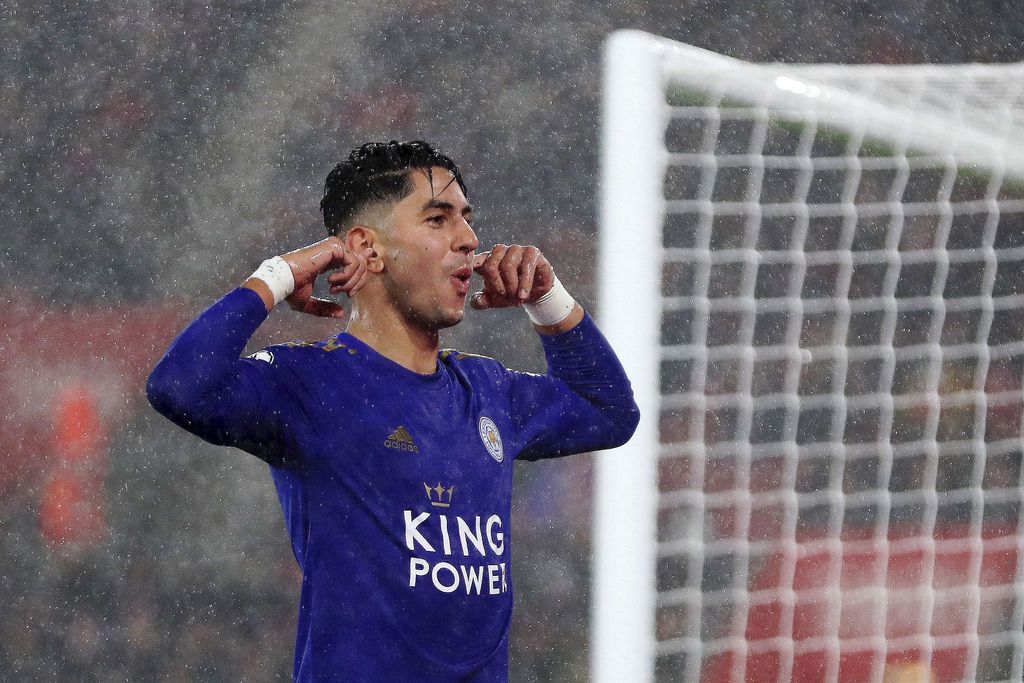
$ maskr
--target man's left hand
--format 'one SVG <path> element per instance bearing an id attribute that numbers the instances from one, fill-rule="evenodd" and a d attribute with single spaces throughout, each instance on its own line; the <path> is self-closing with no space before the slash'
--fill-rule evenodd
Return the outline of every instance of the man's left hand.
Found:
<path id="1" fill-rule="evenodd" d="M 484 281 L 482 291 L 476 292 L 470 300 L 470 305 L 475 309 L 501 308 L 521 305 L 535 302 L 550 290 L 554 281 L 554 274 L 550 263 L 537 247 L 532 246 L 496 244 L 489 252 L 474 255 L 473 270 L 482 276 Z"/>

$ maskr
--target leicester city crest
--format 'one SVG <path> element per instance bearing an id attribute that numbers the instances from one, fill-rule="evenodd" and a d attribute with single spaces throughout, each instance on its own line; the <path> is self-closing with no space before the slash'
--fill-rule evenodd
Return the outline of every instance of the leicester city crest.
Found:
<path id="1" fill-rule="evenodd" d="M 486 416 L 481 416 L 478 423 L 478 430 L 483 443 L 490 455 L 498 462 L 502 462 L 504 457 L 502 441 L 501 437 L 496 425 L 493 420 Z"/>

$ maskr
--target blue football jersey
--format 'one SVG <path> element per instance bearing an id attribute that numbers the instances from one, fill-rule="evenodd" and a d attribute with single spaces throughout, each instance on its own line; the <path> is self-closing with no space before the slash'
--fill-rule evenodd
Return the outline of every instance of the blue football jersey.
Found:
<path id="1" fill-rule="evenodd" d="M 239 447 L 269 462 L 295 556 L 303 572 L 294 671 L 295 680 L 449 680 L 503 681 L 507 679 L 507 642 L 512 606 L 510 517 L 513 462 L 612 447 L 630 437 L 639 418 L 627 380 L 617 359 L 589 316 L 569 333 L 541 337 L 550 370 L 545 376 L 511 371 L 492 359 L 449 351 L 439 352 L 436 373 L 425 375 L 408 370 L 345 332 L 318 343 L 284 343 L 239 359 L 244 344 L 267 315 L 260 298 L 248 289 L 237 289 L 209 308 L 177 338 L 151 376 L 148 391 L 152 405 L 172 420 L 213 443 Z"/>

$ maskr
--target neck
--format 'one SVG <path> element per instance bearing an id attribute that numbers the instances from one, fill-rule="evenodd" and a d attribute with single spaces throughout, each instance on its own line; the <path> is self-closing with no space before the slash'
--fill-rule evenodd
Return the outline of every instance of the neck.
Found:
<path id="1" fill-rule="evenodd" d="M 378 306 L 367 306 L 354 303 L 346 329 L 347 332 L 366 344 L 385 357 L 414 372 L 421 374 L 433 374 L 437 368 L 437 354 L 439 347 L 439 333 L 435 330 L 426 330 L 413 324 L 392 309 Z"/>

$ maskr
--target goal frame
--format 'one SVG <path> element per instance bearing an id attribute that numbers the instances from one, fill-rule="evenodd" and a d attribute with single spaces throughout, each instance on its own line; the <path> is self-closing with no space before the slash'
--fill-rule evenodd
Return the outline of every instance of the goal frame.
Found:
<path id="1" fill-rule="evenodd" d="M 620 357 L 635 393 L 641 416 L 636 432 L 626 445 L 597 457 L 595 476 L 594 544 L 591 670 L 594 681 L 649 681 L 654 671 L 647 671 L 654 659 L 654 625 L 656 546 L 651 540 L 656 532 L 658 427 L 657 423 L 659 308 L 659 271 L 650 267 L 649 255 L 660 250 L 660 232 L 664 203 L 660 188 L 667 157 L 660 138 L 664 127 L 662 80 L 658 68 L 658 43 L 649 41 L 648 35 L 632 31 L 613 33 L 605 47 L 602 124 L 598 304 L 602 328 Z M 648 346 L 650 353 L 634 353 Z M 628 239 L 619 237 L 628 228 Z"/>
<path id="2" fill-rule="evenodd" d="M 893 69 L 887 66 L 801 65 L 763 65 L 777 78 L 760 80 L 748 75 L 755 65 L 635 30 L 613 31 L 605 45 L 603 74 L 598 274 L 599 314 L 602 328 L 621 358 L 634 389 L 642 416 L 636 434 L 627 445 L 597 457 L 595 470 L 594 551 L 590 666 L 594 681 L 650 681 L 654 679 L 656 594 L 659 432 L 661 281 L 661 232 L 666 205 L 661 183 L 671 158 L 662 139 L 669 119 L 665 85 L 682 69 L 718 78 L 732 68 L 744 67 L 742 89 L 771 104 L 797 103 L 820 94 L 811 84 L 816 72 Z M 884 140 L 887 129 L 898 146 L 929 148 L 957 159 L 960 164 L 980 164 L 993 174 L 1024 177 L 1024 140 L 1015 144 L 969 122 L 953 131 L 941 116 L 913 115 L 852 93 L 829 92 L 841 104 L 818 119 L 824 125 L 861 128 L 866 116 L 872 121 L 872 134 Z M 948 66 L 913 66 L 920 72 L 948 73 Z M 777 77 L 782 66 L 795 78 L 788 84 Z M 962 65 L 967 78 L 975 68 L 994 68 Z"/>

